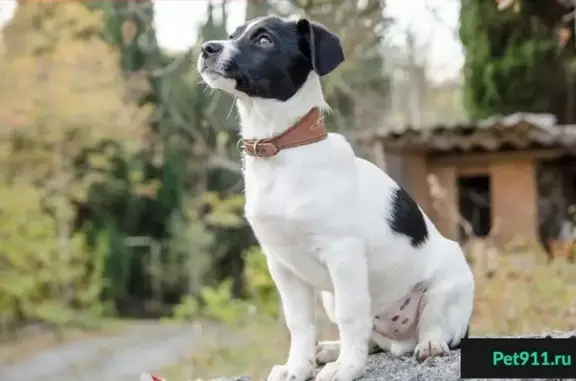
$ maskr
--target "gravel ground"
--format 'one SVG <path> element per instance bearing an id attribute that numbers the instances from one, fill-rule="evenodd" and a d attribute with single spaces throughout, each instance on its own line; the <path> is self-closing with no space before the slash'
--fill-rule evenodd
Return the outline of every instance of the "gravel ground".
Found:
<path id="1" fill-rule="evenodd" d="M 368 363 L 368 374 L 362 379 L 366 381 L 446 381 L 461 380 L 460 375 L 460 351 L 454 351 L 448 356 L 431 359 L 421 364 L 417 364 L 412 357 L 394 357 L 383 353 L 370 356 Z M 576 332 L 556 332 L 542 335 L 522 336 L 523 337 L 538 337 L 550 335 L 559 338 L 566 338 L 576 335 Z M 251 381 L 246 377 L 237 377 L 235 378 L 220 378 L 213 381 Z"/>

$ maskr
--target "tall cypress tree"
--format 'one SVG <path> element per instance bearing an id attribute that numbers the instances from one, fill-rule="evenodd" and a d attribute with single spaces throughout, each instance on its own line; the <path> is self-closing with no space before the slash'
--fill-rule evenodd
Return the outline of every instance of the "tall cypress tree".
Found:
<path id="1" fill-rule="evenodd" d="M 570 68 L 570 63 L 574 58 L 576 52 L 572 43 L 564 46 L 559 45 L 557 23 L 559 19 L 554 8 L 559 5 L 554 1 L 520 1 L 519 7 L 498 11 L 496 1 L 490 0 L 462 0 L 460 16 L 460 37 L 466 50 L 464 72 L 465 84 L 465 103 L 468 113 L 474 118 L 484 118 L 496 114 L 507 114 L 517 112 L 534 112 L 553 113 L 561 123 L 576 123 L 576 111 L 573 94 L 575 85 L 573 72 Z"/>

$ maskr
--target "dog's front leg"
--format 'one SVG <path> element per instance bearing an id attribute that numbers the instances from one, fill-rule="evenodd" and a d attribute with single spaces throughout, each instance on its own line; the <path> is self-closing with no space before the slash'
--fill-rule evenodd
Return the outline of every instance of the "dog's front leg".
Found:
<path id="1" fill-rule="evenodd" d="M 316 334 L 314 308 L 314 291 L 312 287 L 304 282 L 288 269 L 272 257 L 267 256 L 269 270 L 279 292 L 285 320 L 291 336 L 291 340 L 288 358 L 284 365 L 277 365 L 273 367 L 268 377 L 268 381 L 303 381 L 312 378 L 315 362 L 315 356 Z"/>
<path id="2" fill-rule="evenodd" d="M 335 319 L 339 329 L 340 339 L 340 352 L 336 361 L 325 365 L 317 377 L 316 381 L 351 381 L 362 377 L 366 371 L 366 365 L 372 329 L 371 300 L 369 289 L 367 258 L 363 241 L 355 239 L 347 239 L 345 240 L 337 240 L 334 244 L 326 253 L 326 261 L 333 285 L 335 302 Z"/>

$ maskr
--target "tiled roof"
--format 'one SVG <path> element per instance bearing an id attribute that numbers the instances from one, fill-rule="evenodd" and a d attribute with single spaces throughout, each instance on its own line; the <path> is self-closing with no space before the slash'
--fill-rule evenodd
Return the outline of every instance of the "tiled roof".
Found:
<path id="1" fill-rule="evenodd" d="M 406 126 L 399 128 L 386 128 L 385 130 L 368 132 L 353 137 L 361 141 L 381 140 L 387 148 L 400 150 L 407 149 L 415 149 L 435 151 L 463 151 L 478 150 L 495 151 L 505 147 L 524 149 L 534 147 L 547 148 L 560 147 L 576 151 L 576 125 L 557 125 L 555 116 L 548 114 L 538 114 L 517 113 L 507 116 L 495 116 L 482 121 L 474 122 L 443 124 L 417 128 L 412 126 Z"/>

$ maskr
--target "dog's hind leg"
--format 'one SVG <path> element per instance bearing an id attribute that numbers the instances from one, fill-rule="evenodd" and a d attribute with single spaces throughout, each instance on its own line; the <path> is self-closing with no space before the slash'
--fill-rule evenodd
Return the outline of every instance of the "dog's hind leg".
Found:
<path id="1" fill-rule="evenodd" d="M 423 305 L 419 321 L 418 334 L 418 341 L 414 353 L 416 359 L 420 362 L 430 357 L 445 355 L 450 352 L 450 347 L 459 343 L 467 330 L 472 311 L 473 295 L 473 281 L 451 281 L 444 281 L 444 282 L 427 290 L 424 296 Z"/>
<path id="2" fill-rule="evenodd" d="M 317 364 L 322 365 L 336 361 L 340 352 L 340 343 L 339 339 L 334 341 L 322 341 L 317 344 L 316 353 L 316 360 Z M 329 319 L 332 323 L 337 324 L 335 313 L 335 306 L 334 295 L 324 290 L 321 294 L 321 298 L 324 310 Z M 368 354 L 378 353 L 381 349 L 374 340 L 370 340 L 368 348 Z"/>

